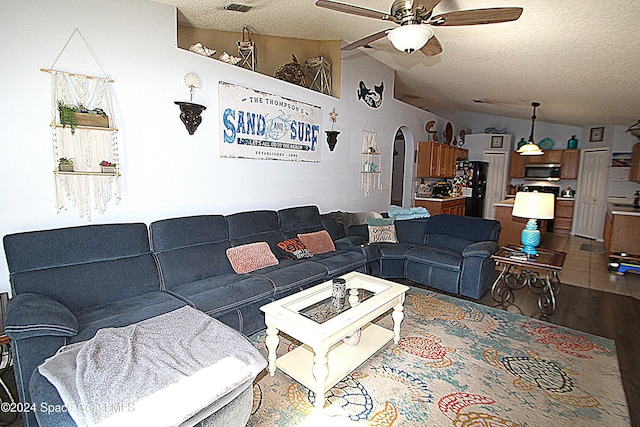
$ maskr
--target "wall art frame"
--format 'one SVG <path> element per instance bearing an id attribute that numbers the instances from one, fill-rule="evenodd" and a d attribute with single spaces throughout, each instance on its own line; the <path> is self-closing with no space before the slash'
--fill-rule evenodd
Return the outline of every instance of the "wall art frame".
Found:
<path id="1" fill-rule="evenodd" d="M 602 142 L 604 138 L 604 127 L 595 127 L 590 129 L 590 137 L 589 141 L 592 142 Z"/>

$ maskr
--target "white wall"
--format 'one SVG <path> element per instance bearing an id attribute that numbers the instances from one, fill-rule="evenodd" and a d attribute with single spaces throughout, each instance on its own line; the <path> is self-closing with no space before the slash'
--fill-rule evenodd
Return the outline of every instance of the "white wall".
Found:
<path id="1" fill-rule="evenodd" d="M 176 48 L 176 10 L 171 6 L 137 0 L 22 0 L 0 2 L 0 120 L 3 160 L 0 170 L 0 235 L 23 231 L 89 224 L 73 207 L 57 214 L 54 205 L 54 163 L 51 140 L 51 96 L 50 75 L 39 70 L 50 67 L 75 28 L 79 29 L 94 50 L 109 75 L 115 82 L 112 87 L 119 137 L 122 199 L 118 205 L 111 201 L 104 214 L 93 213 L 92 224 L 137 221 L 148 223 L 168 217 L 209 213 L 230 213 L 253 209 L 273 209 L 315 203 L 323 213 L 335 210 L 386 210 L 390 197 L 393 141 L 398 127 L 407 126 L 416 141 L 425 140 L 424 125 L 429 119 L 444 122 L 441 118 L 392 99 L 394 71 L 358 51 L 343 58 L 342 99 L 337 99 Z M 312 163 L 220 158 L 219 151 L 218 81 L 227 81 L 323 107 L 323 130 L 331 128 L 328 113 L 334 107 L 339 115 L 334 127 L 341 132 L 335 151 L 329 152 L 323 132 L 320 163 Z M 385 189 L 365 198 L 360 188 L 361 131 L 366 127 L 378 132 L 379 146 L 383 154 L 382 179 Z M 207 106 L 202 123 L 194 135 L 190 137 L 180 119 L 175 100 L 188 100 L 189 92 L 182 79 L 189 71 L 197 74 L 202 82 L 202 89 L 196 90 L 193 101 Z M 54 68 L 61 70 L 96 75 L 103 75 L 79 37 L 74 37 Z M 357 99 L 356 90 L 361 79 L 370 87 L 385 81 L 384 104 L 378 109 L 372 109 Z M 7 265 L 2 251 L 0 266 L 0 291 L 9 290 Z M 407 158 L 405 182 L 411 182 L 412 160 Z M 407 152 L 413 155 L 413 147 L 407 147 Z"/>

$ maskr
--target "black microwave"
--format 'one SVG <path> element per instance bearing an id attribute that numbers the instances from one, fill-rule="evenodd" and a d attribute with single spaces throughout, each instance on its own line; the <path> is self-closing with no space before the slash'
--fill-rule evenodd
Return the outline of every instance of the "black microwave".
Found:
<path id="1" fill-rule="evenodd" d="M 561 164 L 529 164 L 525 166 L 525 180 L 530 180 L 559 181 L 561 177 Z"/>

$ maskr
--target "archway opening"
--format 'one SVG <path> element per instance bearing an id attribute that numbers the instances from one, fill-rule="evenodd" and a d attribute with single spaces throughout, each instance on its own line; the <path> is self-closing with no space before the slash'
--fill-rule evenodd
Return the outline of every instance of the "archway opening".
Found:
<path id="1" fill-rule="evenodd" d="M 402 206 L 403 202 L 404 182 L 405 159 L 406 145 L 405 137 L 402 129 L 398 129 L 395 135 L 393 147 L 392 179 L 391 192 L 391 198 L 390 203 L 393 205 Z"/>

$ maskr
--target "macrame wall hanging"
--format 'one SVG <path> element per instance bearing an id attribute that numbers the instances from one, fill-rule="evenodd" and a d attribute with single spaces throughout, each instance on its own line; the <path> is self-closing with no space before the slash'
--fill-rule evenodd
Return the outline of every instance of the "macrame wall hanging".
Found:
<path id="1" fill-rule="evenodd" d="M 73 37 L 77 34 L 82 40 L 103 73 L 107 75 L 93 50 L 77 28 L 76 28 L 50 68 L 41 70 L 51 74 L 52 89 L 51 98 L 52 118 L 51 122 L 55 183 L 55 201 L 57 210 L 66 209 L 68 200 L 75 206 L 80 217 L 86 217 L 89 221 L 93 210 L 103 213 L 113 196 L 120 201 L 118 142 L 109 83 L 114 81 L 106 77 L 99 77 L 54 70 L 55 65 Z M 72 109 L 70 122 L 61 119 L 61 104 Z"/>
<path id="2" fill-rule="evenodd" d="M 381 154 L 378 148 L 378 143 L 377 132 L 370 130 L 362 130 L 362 151 L 361 174 L 361 188 L 364 192 L 366 198 L 369 196 L 372 189 L 381 190 L 381 173 L 380 169 L 381 161 Z"/>

